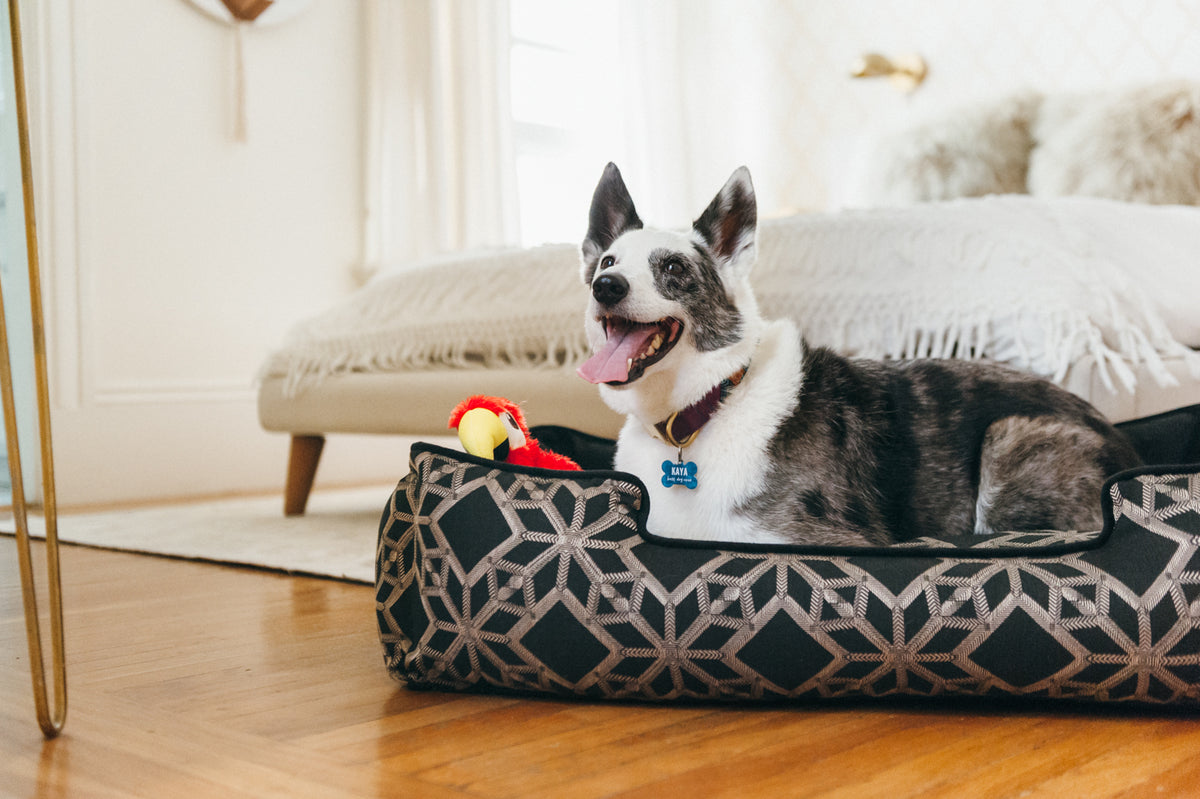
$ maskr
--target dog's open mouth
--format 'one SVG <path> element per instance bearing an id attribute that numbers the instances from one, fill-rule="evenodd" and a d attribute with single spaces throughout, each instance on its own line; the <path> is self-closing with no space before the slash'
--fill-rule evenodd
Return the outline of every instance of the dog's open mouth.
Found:
<path id="1" fill-rule="evenodd" d="M 602 319 L 606 335 L 606 342 L 592 357 L 579 367 L 578 374 L 589 382 L 619 385 L 632 382 L 640 378 L 646 369 L 663 358 L 677 344 L 684 325 L 674 318 L 666 318 L 652 323 L 641 323 L 615 316 L 609 316 Z"/>

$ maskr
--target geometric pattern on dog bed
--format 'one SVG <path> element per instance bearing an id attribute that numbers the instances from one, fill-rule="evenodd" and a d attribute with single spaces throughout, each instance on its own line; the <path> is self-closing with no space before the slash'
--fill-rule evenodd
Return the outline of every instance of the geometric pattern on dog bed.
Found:
<path id="1" fill-rule="evenodd" d="M 377 568 L 377 614 L 388 671 L 412 688 L 511 692 L 617 699 L 777 700 L 859 696 L 1014 696 L 1195 705 L 1200 699 L 1200 466 L 1119 474 L 1105 486 L 1105 529 L 1099 533 L 1024 533 L 868 549 L 814 550 L 685 543 L 645 535 L 644 487 L 631 475 L 612 471 L 556 472 L 515 467 L 420 443 L 413 447 L 410 474 L 400 482 L 381 518 Z"/>

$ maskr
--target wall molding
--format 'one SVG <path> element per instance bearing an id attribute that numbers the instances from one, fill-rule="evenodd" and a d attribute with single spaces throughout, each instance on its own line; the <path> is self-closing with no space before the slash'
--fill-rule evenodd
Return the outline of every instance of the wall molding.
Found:
<path id="1" fill-rule="evenodd" d="M 257 387 L 244 380 L 240 381 L 229 379 L 163 379 L 155 380 L 113 381 L 98 385 L 88 393 L 87 401 L 98 406 L 153 404 L 158 405 L 208 403 L 254 403 L 257 399 Z"/>

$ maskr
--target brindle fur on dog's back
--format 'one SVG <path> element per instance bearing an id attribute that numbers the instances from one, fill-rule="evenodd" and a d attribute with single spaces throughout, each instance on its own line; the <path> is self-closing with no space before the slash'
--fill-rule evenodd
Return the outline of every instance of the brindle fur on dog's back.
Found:
<path id="1" fill-rule="evenodd" d="M 849 530 L 859 534 L 865 543 L 884 544 L 925 536 L 937 537 L 1016 530 L 1099 529 L 1102 523 L 1099 487 L 1109 475 L 1137 465 L 1140 461 L 1129 442 L 1086 402 L 1046 381 L 988 363 L 929 360 L 893 363 L 846 359 L 825 348 L 809 348 L 803 357 L 801 401 L 771 442 L 771 459 L 781 466 L 767 476 L 767 488 L 744 509 L 799 542 L 844 544 Z"/>
<path id="2" fill-rule="evenodd" d="M 899 363 L 847 359 L 825 349 L 807 347 L 791 320 L 762 320 L 748 278 L 756 253 L 757 210 L 748 170 L 738 169 L 686 234 L 644 228 L 617 168 L 610 164 L 595 191 L 580 273 L 592 292 L 585 324 L 594 353 L 578 370 L 627 421 L 618 440 L 615 467 L 642 477 L 650 497 L 649 531 L 664 536 L 743 542 L 836 545 L 886 544 L 918 537 L 1042 529 L 1100 529 L 1101 487 L 1105 477 L 1139 463 L 1129 442 L 1084 401 L 1042 379 L 985 363 L 947 360 Z"/>

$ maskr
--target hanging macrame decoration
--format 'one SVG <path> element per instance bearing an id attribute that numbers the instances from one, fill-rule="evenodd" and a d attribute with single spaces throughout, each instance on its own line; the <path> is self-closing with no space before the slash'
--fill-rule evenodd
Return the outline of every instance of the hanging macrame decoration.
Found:
<path id="1" fill-rule="evenodd" d="M 233 137 L 235 141 L 245 142 L 248 136 L 246 75 L 244 51 L 245 45 L 245 31 L 252 24 L 258 27 L 277 24 L 288 20 L 307 8 L 312 0 L 186 0 L 212 18 L 230 26 L 235 31 L 234 64 L 234 116 Z"/>

